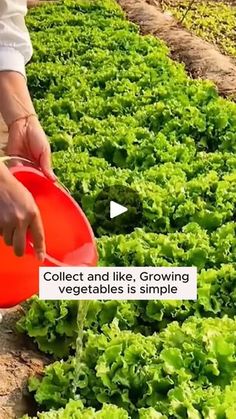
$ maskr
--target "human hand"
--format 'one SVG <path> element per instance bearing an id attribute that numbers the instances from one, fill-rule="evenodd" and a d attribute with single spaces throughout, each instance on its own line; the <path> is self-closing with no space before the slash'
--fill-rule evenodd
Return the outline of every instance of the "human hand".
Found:
<path id="1" fill-rule="evenodd" d="M 46 176 L 52 180 L 55 180 L 55 176 L 53 173 L 51 166 L 51 156 L 50 147 L 45 133 L 36 116 L 26 116 L 35 114 L 35 110 L 31 99 L 25 78 L 20 74 L 16 72 L 6 71 L 2 71 L 0 74 L 0 89 L 1 93 L 0 110 L 4 120 L 9 129 L 9 138 L 6 153 L 9 155 L 16 155 L 33 161 L 43 172 Z"/>
<path id="2" fill-rule="evenodd" d="M 6 245 L 13 247 L 16 256 L 23 256 L 25 251 L 26 241 L 26 235 L 28 230 L 30 231 L 35 251 L 39 261 L 43 261 L 45 257 L 45 240 L 42 222 L 38 208 L 30 192 L 19 182 L 16 179 L 5 166 L 4 164 L 0 164 L 0 235 L 2 235 Z"/>
<path id="3" fill-rule="evenodd" d="M 36 116 L 32 115 L 31 116 L 17 120 L 10 125 L 9 132 L 8 143 L 6 149 L 6 154 L 9 156 L 17 156 L 25 158 L 31 161 L 37 165 L 47 177 L 53 181 L 55 181 L 56 177 L 53 172 L 51 164 L 51 153 L 50 146 L 47 139 L 46 135 L 41 125 Z"/>

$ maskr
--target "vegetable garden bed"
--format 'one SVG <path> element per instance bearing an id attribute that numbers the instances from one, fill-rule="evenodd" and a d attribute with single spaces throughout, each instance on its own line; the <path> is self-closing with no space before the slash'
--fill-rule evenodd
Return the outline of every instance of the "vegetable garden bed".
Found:
<path id="1" fill-rule="evenodd" d="M 129 19 L 139 24 L 143 34 L 153 34 L 166 42 L 170 49 L 171 55 L 174 59 L 184 63 L 188 72 L 192 77 L 197 78 L 209 79 L 215 83 L 220 93 L 225 96 L 236 97 L 236 67 L 235 60 L 231 57 L 224 55 L 212 44 L 202 39 L 186 29 L 174 18 L 168 14 L 163 12 L 161 5 L 161 1 L 155 0 L 119 0 L 119 3 L 126 12 Z"/>
<path id="2" fill-rule="evenodd" d="M 80 373 L 77 378 L 76 401 L 72 391 L 75 374 L 75 350 L 77 306 L 76 302 L 44 302 L 34 298 L 28 304 L 27 311 L 18 324 L 18 330 L 27 333 L 37 344 L 41 351 L 54 356 L 55 360 L 46 370 L 43 377 L 30 379 L 30 389 L 43 413 L 38 413 L 39 419 L 173 419 L 178 418 L 235 419 L 236 401 L 236 322 L 235 318 L 236 274 L 235 206 L 236 200 L 236 104 L 220 97 L 212 83 L 189 78 L 183 66 L 172 61 L 168 56 L 169 51 L 163 42 L 151 36 L 140 36 L 138 27 L 126 21 L 123 13 L 113 0 L 66 0 L 61 4 L 44 6 L 30 13 L 28 23 L 34 46 L 34 58 L 28 69 L 28 79 L 36 109 L 52 145 L 54 166 L 57 174 L 83 208 L 96 232 L 101 266 L 198 266 L 198 302 L 155 301 L 131 302 L 91 302 L 85 326 L 84 345 Z M 93 213 L 96 196 L 108 184 L 128 185 L 139 192 L 142 200 L 144 225 L 130 234 L 110 235 L 96 224 Z"/>
<path id="3" fill-rule="evenodd" d="M 196 0 L 189 9 L 190 0 L 164 0 L 162 3 L 164 10 L 171 12 L 173 16 L 183 23 L 183 25 L 197 35 L 210 42 L 218 46 L 223 52 L 236 58 L 236 2 L 208 0 L 209 1 Z"/>

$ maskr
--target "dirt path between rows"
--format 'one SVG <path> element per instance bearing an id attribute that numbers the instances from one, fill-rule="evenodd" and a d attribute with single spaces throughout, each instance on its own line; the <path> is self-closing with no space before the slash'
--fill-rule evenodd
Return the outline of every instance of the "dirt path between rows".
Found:
<path id="1" fill-rule="evenodd" d="M 22 314 L 20 306 L 16 308 L 4 311 L 3 320 L 0 324 L 0 373 L 0 419 L 14 419 L 19 418 L 26 413 L 35 414 L 36 407 L 32 399 L 27 390 L 27 381 L 30 375 L 41 374 L 45 365 L 49 362 L 49 359 L 42 355 L 28 338 L 15 332 L 15 324 Z"/>
<path id="2" fill-rule="evenodd" d="M 159 0 L 116 0 L 126 12 L 128 18 L 139 25 L 143 34 L 152 34 L 166 42 L 170 49 L 172 58 L 185 64 L 187 71 L 195 78 L 207 79 L 213 81 L 222 95 L 236 98 L 236 64 L 233 59 L 224 55 L 211 44 L 192 34 L 181 27 L 172 16 L 162 12 Z"/>

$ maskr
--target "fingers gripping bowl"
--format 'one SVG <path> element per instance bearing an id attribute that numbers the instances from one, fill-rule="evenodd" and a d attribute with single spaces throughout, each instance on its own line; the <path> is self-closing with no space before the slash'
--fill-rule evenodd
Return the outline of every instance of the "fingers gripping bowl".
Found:
<path id="1" fill-rule="evenodd" d="M 12 248 L 6 246 L 1 236 L 0 238 L 0 308 L 7 308 L 15 305 L 38 293 L 38 271 L 40 266 L 58 267 L 73 266 L 96 266 L 98 258 L 93 232 L 89 223 L 85 215 L 79 206 L 62 186 L 56 182 L 54 183 L 43 175 L 41 171 L 36 168 L 29 162 L 21 160 L 21 164 L 11 164 L 9 168 L 14 176 L 29 190 L 35 200 L 40 212 L 44 228 L 46 245 L 46 256 L 44 262 L 40 263 L 36 258 L 29 231 L 27 238 L 25 255 L 19 258 L 15 256 Z"/>

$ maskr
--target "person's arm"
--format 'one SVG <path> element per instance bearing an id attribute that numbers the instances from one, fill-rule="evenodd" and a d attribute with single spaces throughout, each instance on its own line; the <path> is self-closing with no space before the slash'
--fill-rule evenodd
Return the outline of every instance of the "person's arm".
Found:
<path id="1" fill-rule="evenodd" d="M 30 60 L 32 53 L 32 48 L 29 34 L 25 25 L 25 16 L 27 12 L 27 0 L 0 0 L 0 111 L 7 126 L 9 131 L 9 138 L 6 153 L 13 155 L 17 155 L 31 160 L 38 165 L 46 176 L 53 180 L 56 180 L 51 168 L 51 157 L 49 144 L 45 134 L 36 116 L 35 110 L 29 93 L 25 76 L 25 65 Z"/>
<path id="2" fill-rule="evenodd" d="M 30 37 L 25 24 L 25 16 L 27 12 L 27 0 L 0 0 L 0 71 L 15 71 L 20 73 L 25 76 L 25 66 L 29 61 L 32 55 L 32 45 L 30 39 Z"/>
<path id="3" fill-rule="evenodd" d="M 25 16 L 27 12 L 27 0 L 0 0 L 0 90 L 1 94 L 0 111 L 5 121 L 8 126 L 18 118 L 26 116 L 35 112 L 28 90 L 25 75 L 25 67 L 32 55 L 32 46 L 29 34 L 25 24 Z"/>
<path id="4" fill-rule="evenodd" d="M 30 60 L 32 53 L 32 48 L 28 32 L 26 28 L 24 19 L 27 11 L 27 5 L 26 0 L 0 0 L 0 111 L 8 127 L 9 135 L 6 154 L 24 157 L 36 163 L 47 177 L 56 180 L 51 168 L 51 160 L 50 147 L 45 134 L 36 116 L 29 116 L 36 113 L 28 90 L 25 74 L 25 65 Z M 24 255 L 27 229 L 31 231 L 36 253 L 41 261 L 44 259 L 45 249 L 44 231 L 41 218 L 35 202 L 31 194 L 11 173 L 0 161 L 0 234 L 4 239 L 7 245 L 13 246 L 16 256 Z"/>
<path id="5" fill-rule="evenodd" d="M 7 126 L 10 128 L 12 123 L 18 119 L 26 117 L 29 115 L 34 114 L 36 115 L 35 111 L 28 89 L 26 81 L 22 74 L 14 71 L 0 71 L 0 111 Z"/>

